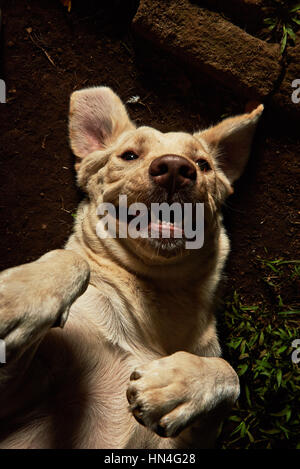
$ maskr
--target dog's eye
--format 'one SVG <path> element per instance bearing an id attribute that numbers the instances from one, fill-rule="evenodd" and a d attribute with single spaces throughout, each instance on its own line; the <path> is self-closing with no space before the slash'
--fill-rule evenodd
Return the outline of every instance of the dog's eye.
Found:
<path id="1" fill-rule="evenodd" d="M 130 151 L 126 151 L 128 152 L 123 153 L 121 156 L 122 159 L 127 161 L 131 161 L 137 159 L 138 159 L 138 154 L 137 156 L 134 152 Z"/>
<path id="2" fill-rule="evenodd" d="M 204 159 L 201 159 L 196 162 L 196 163 L 199 167 L 202 172 L 209 172 L 207 171 L 211 170 L 211 168 L 208 162 Z"/>

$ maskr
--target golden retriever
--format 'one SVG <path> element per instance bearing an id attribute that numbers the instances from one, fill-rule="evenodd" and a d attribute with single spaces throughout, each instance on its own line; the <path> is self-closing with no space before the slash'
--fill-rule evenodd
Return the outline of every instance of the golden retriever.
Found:
<path id="1" fill-rule="evenodd" d="M 239 395 L 239 379 L 231 366 L 221 358 L 214 314 L 216 291 L 229 250 L 229 242 L 222 223 L 221 206 L 232 191 L 232 184 L 240 176 L 247 162 L 256 125 L 263 110 L 262 104 L 251 112 L 224 120 L 215 126 L 192 135 L 184 132 L 163 133 L 150 127 L 135 127 L 120 99 L 109 87 L 96 87 L 73 92 L 71 97 L 69 126 L 71 147 L 77 158 L 76 167 L 78 184 L 88 195 L 79 207 L 73 232 L 64 249 L 49 252 L 34 262 L 6 270 L 0 274 L 0 337 L 6 353 L 0 369 L 0 448 L 206 448 L 214 445 L 220 423 Z M 127 223 L 118 215 L 120 195 L 126 196 L 128 205 L 141 203 L 150 211 L 152 203 L 202 204 L 204 208 L 204 240 L 201 248 L 187 249 L 184 231 L 179 238 L 173 234 L 180 229 L 171 221 L 149 219 L 148 228 L 157 226 L 157 237 L 118 237 L 121 224 Z M 105 203 L 116 207 L 117 236 L 99 236 L 97 226 L 101 218 L 98 207 Z M 170 237 L 162 237 L 162 228 L 166 224 L 170 230 Z"/>

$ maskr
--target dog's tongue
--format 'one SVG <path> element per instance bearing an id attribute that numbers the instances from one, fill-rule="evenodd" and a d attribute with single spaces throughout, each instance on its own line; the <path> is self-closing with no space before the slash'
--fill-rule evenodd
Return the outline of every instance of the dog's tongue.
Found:
<path id="1" fill-rule="evenodd" d="M 148 230 L 150 235 L 154 235 L 154 237 L 158 236 L 161 238 L 167 238 L 182 237 L 183 233 L 183 229 L 181 220 L 174 220 L 174 214 L 170 214 L 166 216 L 163 211 L 159 216 L 159 219 L 155 213 L 151 213 L 151 219 L 148 226 Z"/>
<path id="2" fill-rule="evenodd" d="M 182 227 L 178 224 L 158 220 L 156 221 L 151 221 L 148 226 L 149 232 L 153 234 L 157 234 L 161 237 L 182 237 L 183 233 L 183 231 Z"/>

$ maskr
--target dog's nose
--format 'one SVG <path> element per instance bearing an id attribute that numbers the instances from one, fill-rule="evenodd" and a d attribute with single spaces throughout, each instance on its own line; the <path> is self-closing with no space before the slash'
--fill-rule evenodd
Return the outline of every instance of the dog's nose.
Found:
<path id="1" fill-rule="evenodd" d="M 196 169 L 191 162 L 190 162 L 184 157 L 176 155 L 164 155 L 153 160 L 149 168 L 149 173 L 155 183 L 166 189 L 170 195 L 177 191 L 192 184 L 196 180 L 197 174 Z"/>

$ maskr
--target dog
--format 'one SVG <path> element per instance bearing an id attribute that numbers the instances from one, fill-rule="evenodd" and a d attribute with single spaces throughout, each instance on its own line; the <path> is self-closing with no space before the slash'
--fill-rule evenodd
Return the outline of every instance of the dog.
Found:
<path id="1" fill-rule="evenodd" d="M 76 159 L 77 183 L 87 196 L 78 209 L 73 232 L 64 248 L 48 252 L 36 261 L 2 271 L 0 278 L 0 337 L 6 348 L 6 363 L 0 364 L 0 448 L 209 448 L 214 446 L 220 425 L 239 395 L 239 380 L 235 371 L 221 356 L 214 313 L 217 289 L 229 250 L 229 241 L 222 223 L 221 205 L 233 191 L 232 186 L 246 167 L 256 126 L 263 111 L 263 104 L 245 114 L 223 120 L 217 125 L 193 134 L 182 132 L 163 133 L 150 127 L 136 127 L 118 96 L 109 87 L 94 87 L 73 92 L 70 99 L 69 130 L 70 144 Z M 128 204 L 141 203 L 148 207 L 153 203 L 204 204 L 204 243 L 200 249 L 187 249 L 183 240 L 174 236 L 174 223 L 167 223 L 173 235 L 167 239 L 160 235 L 164 220 L 156 220 L 159 237 L 98 237 L 99 205 L 109 203 L 118 208 L 119 195 L 126 195 Z M 116 226 L 122 225 L 116 210 Z M 149 227 L 155 224 L 150 217 Z"/>

